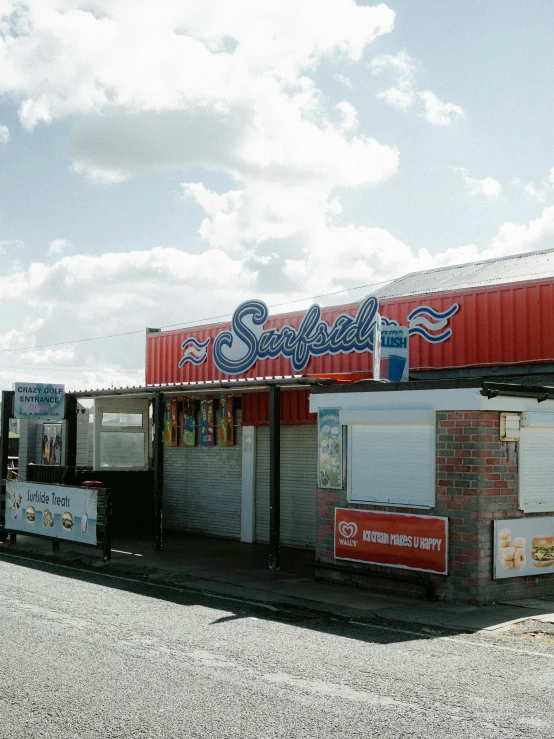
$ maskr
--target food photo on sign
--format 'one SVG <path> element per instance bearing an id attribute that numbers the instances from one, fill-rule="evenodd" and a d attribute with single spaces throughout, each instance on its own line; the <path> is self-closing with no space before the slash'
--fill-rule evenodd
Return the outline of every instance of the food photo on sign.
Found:
<path id="1" fill-rule="evenodd" d="M 523 576 L 547 574 L 554 574 L 554 517 L 538 517 L 523 519 L 510 519 L 494 522 L 494 578 L 500 579 Z"/>

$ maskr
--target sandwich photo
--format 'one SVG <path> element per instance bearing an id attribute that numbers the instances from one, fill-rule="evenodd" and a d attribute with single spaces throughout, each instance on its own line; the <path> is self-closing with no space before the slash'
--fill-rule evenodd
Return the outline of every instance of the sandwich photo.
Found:
<path id="1" fill-rule="evenodd" d="M 26 509 L 26 518 L 28 522 L 33 523 L 35 522 L 35 508 L 32 506 L 28 506 Z"/>
<path id="2" fill-rule="evenodd" d="M 69 511 L 65 511 L 62 515 L 62 527 L 68 530 L 71 530 L 73 526 L 73 519 L 72 515 Z"/>
<path id="3" fill-rule="evenodd" d="M 539 567 L 551 567 L 554 563 L 554 537 L 550 536 L 537 536 L 532 539 L 531 546 L 531 559 L 534 566 Z"/>

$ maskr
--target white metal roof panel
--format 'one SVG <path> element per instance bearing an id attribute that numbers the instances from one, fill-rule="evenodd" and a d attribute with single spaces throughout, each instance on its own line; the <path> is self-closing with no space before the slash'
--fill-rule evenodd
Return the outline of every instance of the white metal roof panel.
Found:
<path id="1" fill-rule="evenodd" d="M 554 277 L 554 249 L 522 254 L 418 272 L 409 274 L 392 282 L 374 293 L 381 299 L 458 290 L 528 281 L 534 281 Z"/>

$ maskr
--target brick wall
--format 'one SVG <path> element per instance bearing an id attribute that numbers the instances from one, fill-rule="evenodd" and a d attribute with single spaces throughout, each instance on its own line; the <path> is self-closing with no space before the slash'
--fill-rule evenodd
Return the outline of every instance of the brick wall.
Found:
<path id="1" fill-rule="evenodd" d="M 554 574 L 493 580 L 493 520 L 522 517 L 523 513 L 518 508 L 518 494 L 517 443 L 499 441 L 499 413 L 461 411 L 437 413 L 436 458 L 436 506 L 428 514 L 449 517 L 449 575 L 443 576 L 334 560 L 334 507 L 344 507 L 405 513 L 423 513 L 418 509 L 352 504 L 348 503 L 345 490 L 339 491 L 318 489 L 316 511 L 316 562 L 348 566 L 349 574 L 320 569 L 317 576 L 347 579 L 362 585 L 423 595 L 425 582 L 432 583 L 435 595 L 441 599 L 481 603 L 525 597 L 551 596 L 554 591 Z M 389 575 L 391 580 L 383 580 L 382 575 Z M 379 579 L 373 579 L 372 573 L 379 575 Z"/>

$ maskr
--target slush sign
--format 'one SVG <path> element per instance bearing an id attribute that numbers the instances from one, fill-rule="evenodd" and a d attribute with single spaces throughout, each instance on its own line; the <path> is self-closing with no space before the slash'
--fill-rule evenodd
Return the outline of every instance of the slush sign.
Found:
<path id="1" fill-rule="evenodd" d="M 64 385 L 58 385 L 39 383 L 20 382 L 14 384 L 15 396 L 14 400 L 15 418 L 23 419 L 40 418 L 57 419 L 62 420 L 64 417 L 65 389 Z"/>
<path id="2" fill-rule="evenodd" d="M 393 382 L 408 381 L 409 377 L 409 331 L 408 327 L 389 325 L 381 329 L 380 373 L 380 379 L 388 380 Z"/>

